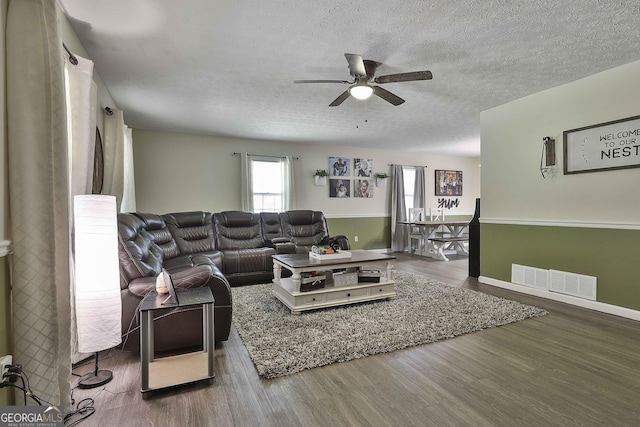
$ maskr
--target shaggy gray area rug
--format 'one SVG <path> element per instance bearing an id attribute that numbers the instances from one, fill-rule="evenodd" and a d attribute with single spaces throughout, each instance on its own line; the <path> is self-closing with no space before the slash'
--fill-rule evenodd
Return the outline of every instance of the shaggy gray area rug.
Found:
<path id="1" fill-rule="evenodd" d="M 310 311 L 295 315 L 271 294 L 272 284 L 256 285 L 232 288 L 233 304 L 233 321 L 260 376 L 274 378 L 333 363 L 345 361 L 441 340 L 480 330 L 548 314 L 545 310 L 479 292 L 450 286 L 427 277 L 399 271 L 395 271 L 397 297 L 393 299 Z"/>

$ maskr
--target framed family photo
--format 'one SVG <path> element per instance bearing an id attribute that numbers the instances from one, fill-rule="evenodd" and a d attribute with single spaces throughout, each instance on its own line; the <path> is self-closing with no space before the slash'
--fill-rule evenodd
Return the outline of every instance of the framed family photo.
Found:
<path id="1" fill-rule="evenodd" d="M 369 159 L 355 158 L 354 161 L 354 176 L 359 177 L 373 177 L 373 160 Z"/>
<path id="2" fill-rule="evenodd" d="M 355 186 L 354 189 L 354 197 L 359 198 L 373 198 L 373 191 L 374 187 L 372 179 L 357 179 L 353 181 Z"/>
<path id="3" fill-rule="evenodd" d="M 435 196 L 462 196 L 463 184 L 462 171 L 443 170 L 435 170 Z"/>
<path id="4" fill-rule="evenodd" d="M 351 179 L 329 179 L 329 196 L 336 198 L 350 198 L 350 191 Z"/>
<path id="5" fill-rule="evenodd" d="M 331 176 L 350 176 L 351 174 L 350 165 L 351 159 L 347 158 L 335 157 L 329 157 L 329 170 Z"/>

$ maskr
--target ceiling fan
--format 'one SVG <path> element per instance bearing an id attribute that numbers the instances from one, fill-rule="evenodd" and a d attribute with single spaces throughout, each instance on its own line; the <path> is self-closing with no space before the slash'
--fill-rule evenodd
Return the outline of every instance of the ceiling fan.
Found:
<path id="1" fill-rule="evenodd" d="M 351 96 L 357 99 L 366 99 L 374 94 L 395 106 L 402 104 L 405 100 L 379 86 L 370 86 L 371 82 L 379 84 L 424 80 L 429 80 L 434 77 L 430 71 L 421 71 L 393 74 L 374 77 L 376 69 L 379 63 L 371 60 L 363 60 L 361 55 L 345 53 L 352 81 L 340 80 L 294 80 L 294 83 L 339 83 L 351 85 L 348 89 L 338 96 L 329 106 L 333 107 L 338 106 Z"/>

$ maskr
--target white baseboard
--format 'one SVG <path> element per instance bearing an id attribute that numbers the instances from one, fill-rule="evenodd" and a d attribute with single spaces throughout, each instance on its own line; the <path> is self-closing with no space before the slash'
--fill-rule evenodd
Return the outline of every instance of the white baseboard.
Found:
<path id="1" fill-rule="evenodd" d="M 600 302 L 588 300 L 548 291 L 537 289 L 483 276 L 480 276 L 478 280 L 481 283 L 506 289 L 543 298 L 561 302 L 581 307 L 638 321 L 640 321 L 640 311 L 630 309 Z"/>
<path id="2" fill-rule="evenodd" d="M 391 248 L 380 248 L 378 249 L 371 249 L 368 251 L 379 253 L 390 253 L 392 252 Z"/>

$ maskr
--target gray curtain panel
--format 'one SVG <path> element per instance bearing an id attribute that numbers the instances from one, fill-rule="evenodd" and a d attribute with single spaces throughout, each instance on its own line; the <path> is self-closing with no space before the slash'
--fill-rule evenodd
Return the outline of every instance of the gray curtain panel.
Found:
<path id="1" fill-rule="evenodd" d="M 416 166 L 415 169 L 416 169 L 414 189 L 414 195 L 413 208 L 425 208 L 426 202 L 425 179 L 425 168 L 420 166 Z"/>
<path id="2" fill-rule="evenodd" d="M 398 221 L 405 221 L 407 218 L 405 200 L 403 170 L 402 165 L 392 165 L 391 183 L 392 187 L 391 227 L 391 249 L 395 252 L 403 252 L 408 250 L 408 230 L 406 225 L 398 224 Z"/>
<path id="3" fill-rule="evenodd" d="M 37 0 L 10 1 L 7 14 L 6 47 L 8 147 L 9 159 L 9 192 L 13 254 L 11 258 L 13 315 L 14 359 L 16 363 L 21 363 L 35 395 L 66 410 L 70 408 L 70 283 L 69 252 L 70 248 L 66 118 L 65 107 L 64 58 L 58 18 L 58 2 Z M 21 392 L 15 401 L 22 402 Z"/>

